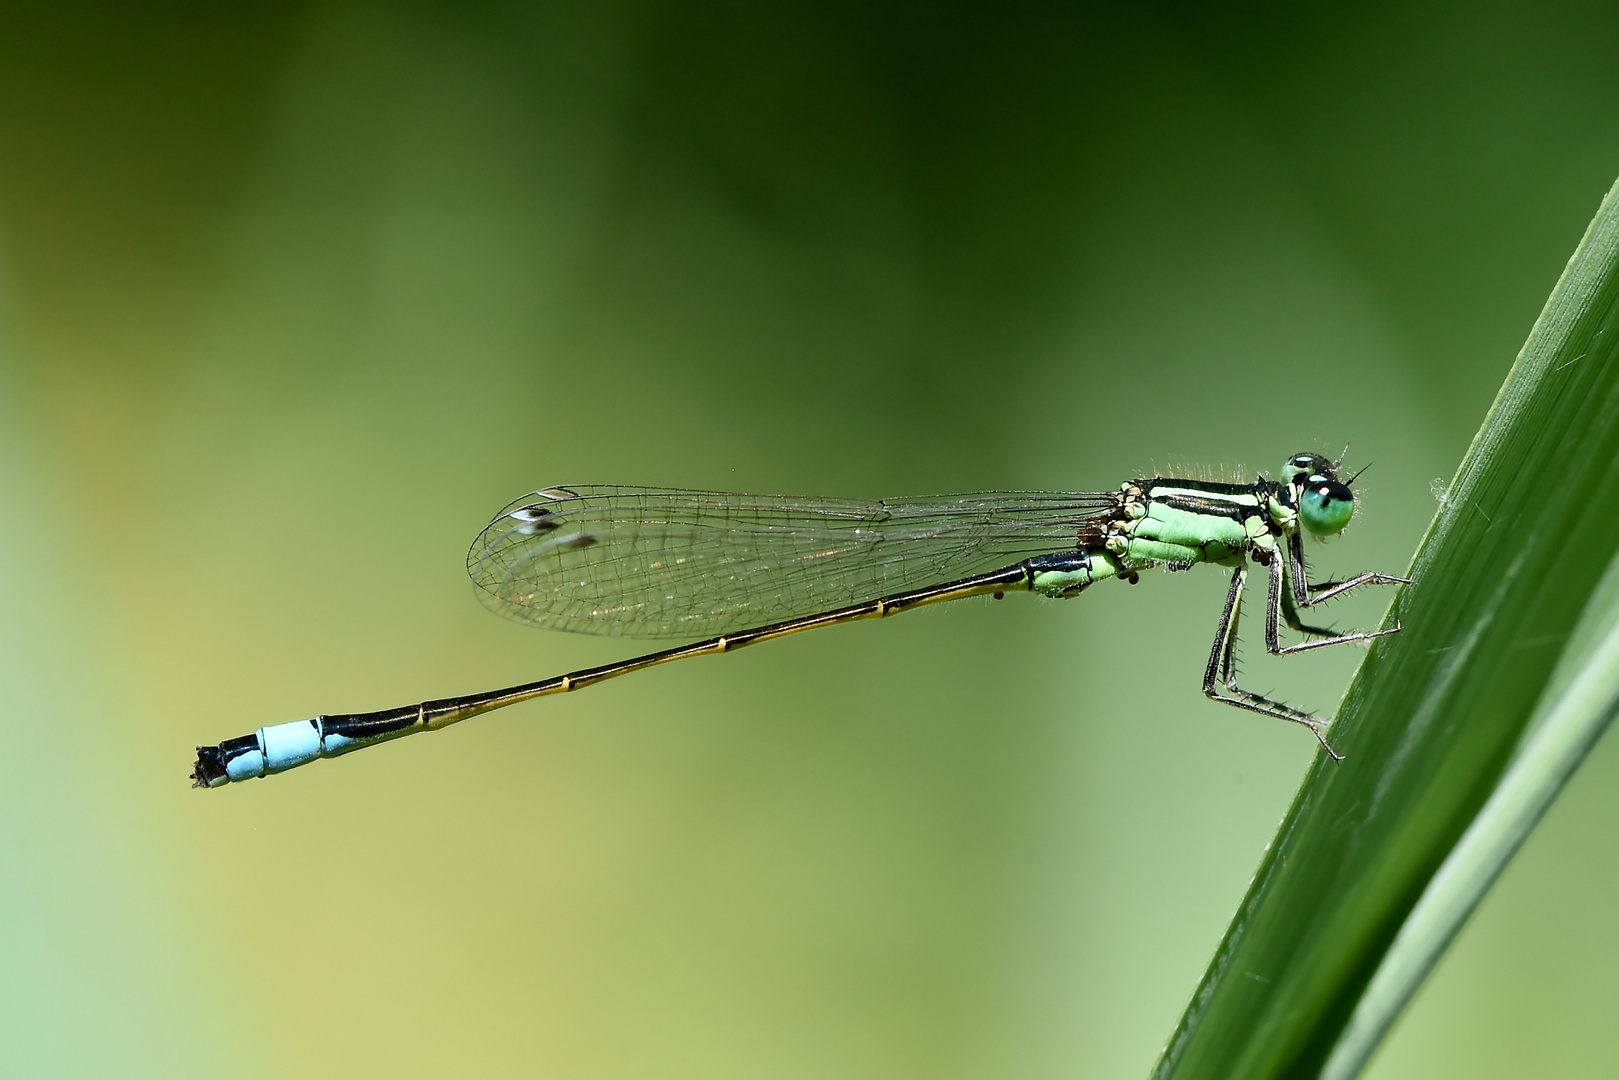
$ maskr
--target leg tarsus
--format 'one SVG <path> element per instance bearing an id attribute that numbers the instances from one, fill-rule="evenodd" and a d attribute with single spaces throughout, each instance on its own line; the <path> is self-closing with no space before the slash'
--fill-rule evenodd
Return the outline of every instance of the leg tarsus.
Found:
<path id="1" fill-rule="evenodd" d="M 1335 762 L 1340 762 L 1344 760 L 1344 756 L 1336 752 L 1328 742 L 1322 731 L 1312 726 L 1312 733 L 1315 734 L 1321 746 Z"/>

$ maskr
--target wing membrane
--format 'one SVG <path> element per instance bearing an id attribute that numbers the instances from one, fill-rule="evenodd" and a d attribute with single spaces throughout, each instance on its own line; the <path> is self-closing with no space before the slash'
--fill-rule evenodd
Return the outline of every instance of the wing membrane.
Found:
<path id="1" fill-rule="evenodd" d="M 574 486 L 539 490 L 512 502 L 479 534 L 468 554 L 467 567 L 485 604 L 517 621 L 574 632 L 644 638 L 710 636 L 807 615 L 896 592 L 954 580 L 1041 553 L 1064 550 L 1095 539 L 1118 500 L 1110 493 L 988 492 L 870 502 L 610 486 Z"/>

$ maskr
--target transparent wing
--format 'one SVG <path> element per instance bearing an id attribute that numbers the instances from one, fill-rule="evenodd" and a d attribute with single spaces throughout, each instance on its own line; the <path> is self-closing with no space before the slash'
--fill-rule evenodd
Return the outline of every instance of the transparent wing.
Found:
<path id="1" fill-rule="evenodd" d="M 643 638 L 702 637 L 773 623 L 990 570 L 1035 554 L 1065 550 L 1100 539 L 1103 521 L 1119 503 L 1112 493 L 993 492 L 872 502 L 607 486 L 576 486 L 535 491 L 507 505 L 478 536 L 468 553 L 467 568 L 486 605 L 521 622 L 574 632 Z"/>

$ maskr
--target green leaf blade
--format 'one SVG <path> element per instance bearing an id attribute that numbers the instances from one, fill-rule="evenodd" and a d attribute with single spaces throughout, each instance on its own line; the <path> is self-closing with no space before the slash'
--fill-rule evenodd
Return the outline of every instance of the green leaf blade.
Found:
<path id="1" fill-rule="evenodd" d="M 1317 757 L 1222 943 L 1157 1065 L 1158 1078 L 1312 1076 L 1320 1072 L 1413 908 L 1497 787 L 1598 583 L 1619 550 L 1619 255 L 1619 189 L 1610 191 L 1542 313 L 1462 464 L 1391 611 L 1405 629 L 1371 648 L 1347 693 L 1333 728 L 1334 743 L 1349 759 L 1339 765 Z"/>

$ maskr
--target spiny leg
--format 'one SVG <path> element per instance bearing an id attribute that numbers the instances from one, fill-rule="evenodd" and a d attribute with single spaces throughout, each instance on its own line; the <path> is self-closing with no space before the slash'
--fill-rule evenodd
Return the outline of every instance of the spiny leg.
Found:
<path id="1" fill-rule="evenodd" d="M 1343 581 L 1333 581 L 1307 585 L 1307 591 L 1310 595 L 1300 604 L 1304 607 L 1309 607 L 1331 600 L 1356 587 L 1369 584 L 1410 584 L 1410 579 L 1374 572 L 1368 572 Z"/>
<path id="2" fill-rule="evenodd" d="M 1321 729 L 1324 725 L 1317 717 L 1241 688 L 1236 684 L 1235 650 L 1242 595 L 1246 579 L 1247 565 L 1244 559 L 1233 572 L 1231 585 L 1217 627 L 1217 631 L 1205 671 L 1203 691 L 1209 699 L 1304 726 L 1312 732 L 1330 756 L 1337 760 L 1343 759 L 1327 742 Z"/>
<path id="3" fill-rule="evenodd" d="M 1357 587 L 1370 584 L 1410 584 L 1409 579 L 1374 572 L 1364 573 L 1351 579 L 1330 581 L 1317 584 L 1308 584 L 1301 536 L 1296 533 L 1288 538 L 1287 555 L 1292 597 L 1298 608 L 1305 609 L 1335 598 Z"/>
<path id="4" fill-rule="evenodd" d="M 1299 621 L 1292 593 L 1282 579 L 1282 561 L 1280 555 L 1271 555 L 1271 586 L 1264 616 L 1264 648 L 1275 656 L 1286 656 L 1290 653 L 1304 653 L 1310 649 L 1320 649 L 1333 644 L 1343 644 L 1347 641 L 1366 641 L 1399 632 L 1399 621 L 1385 630 L 1358 630 L 1351 633 L 1333 633 L 1320 627 L 1310 627 Z M 1284 616 L 1288 625 L 1301 633 L 1323 635 L 1319 641 L 1303 641 L 1283 647 L 1277 632 L 1277 623 Z M 1364 573 L 1352 581 L 1344 581 L 1334 595 L 1340 594 L 1356 585 L 1386 585 L 1401 578 L 1390 578 L 1384 573 Z M 1387 581 L 1369 581 L 1362 578 L 1387 578 Z"/>

